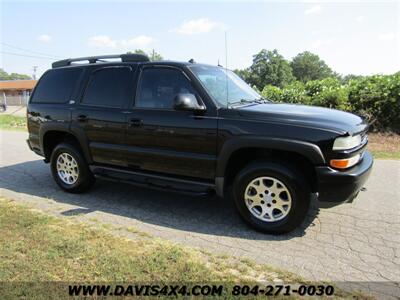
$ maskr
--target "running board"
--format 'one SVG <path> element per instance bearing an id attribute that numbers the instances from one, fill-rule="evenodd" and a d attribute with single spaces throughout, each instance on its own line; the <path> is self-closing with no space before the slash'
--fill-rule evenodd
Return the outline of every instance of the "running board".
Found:
<path id="1" fill-rule="evenodd" d="M 132 185 L 165 191 L 169 191 L 182 194 L 196 196 L 200 196 L 209 195 L 215 192 L 215 185 L 211 183 L 178 178 L 155 174 L 145 173 L 146 172 L 133 171 L 109 167 L 92 165 L 90 168 L 95 177 L 111 181 L 127 183 Z"/>

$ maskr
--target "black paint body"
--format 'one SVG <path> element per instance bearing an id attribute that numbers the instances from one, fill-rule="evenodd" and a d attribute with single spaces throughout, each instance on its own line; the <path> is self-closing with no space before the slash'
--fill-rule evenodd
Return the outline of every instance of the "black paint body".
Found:
<path id="1" fill-rule="evenodd" d="M 372 164 L 372 158 L 365 149 L 367 141 L 352 151 L 332 151 L 333 143 L 336 137 L 366 132 L 368 126 L 362 118 L 352 114 L 326 108 L 272 103 L 259 104 L 255 103 L 231 108 L 221 107 L 213 100 L 189 69 L 190 63 L 166 62 L 125 63 L 101 63 L 82 66 L 72 66 L 64 68 L 82 68 L 82 75 L 68 103 L 58 104 L 29 103 L 27 112 L 29 135 L 28 143 L 31 149 L 48 161 L 50 153 L 45 147 L 52 142 L 47 139 L 56 139 L 58 132 L 72 136 L 77 140 L 88 163 L 95 166 L 152 174 L 179 179 L 210 184 L 219 195 L 223 195 L 232 162 L 231 157 L 244 149 L 293 153 L 303 158 L 314 168 L 315 176 L 312 183 L 315 192 L 319 192 L 321 201 L 342 202 L 350 199 L 359 191 L 369 174 Z M 141 108 L 135 106 L 136 86 L 143 68 L 151 68 L 156 66 L 181 70 L 189 80 L 203 102 L 205 110 L 200 112 L 180 111 L 169 109 L 159 109 Z M 103 107 L 84 105 L 81 101 L 91 73 L 98 69 L 116 66 L 127 66 L 131 67 L 132 85 L 130 101 L 120 108 Z M 331 158 L 346 158 L 357 152 L 363 152 L 364 158 L 359 164 L 346 171 L 333 170 L 328 163 Z"/>

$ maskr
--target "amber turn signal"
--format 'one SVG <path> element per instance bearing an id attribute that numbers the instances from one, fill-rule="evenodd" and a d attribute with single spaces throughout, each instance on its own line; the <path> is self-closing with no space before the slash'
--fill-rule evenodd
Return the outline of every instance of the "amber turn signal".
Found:
<path id="1" fill-rule="evenodd" d="M 344 159 L 340 160 L 331 160 L 330 163 L 332 167 L 340 169 L 344 169 L 348 167 L 349 159 Z"/>
<path id="2" fill-rule="evenodd" d="M 353 166 L 358 163 L 360 158 L 360 154 L 357 155 L 347 159 L 334 159 L 330 160 L 330 165 L 335 168 L 340 169 L 345 169 L 350 167 Z"/>

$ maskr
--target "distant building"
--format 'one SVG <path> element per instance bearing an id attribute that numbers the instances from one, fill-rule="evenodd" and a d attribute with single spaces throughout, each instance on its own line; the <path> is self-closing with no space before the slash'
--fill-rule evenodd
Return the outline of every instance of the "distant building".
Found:
<path id="1" fill-rule="evenodd" d="M 0 81 L 0 103 L 4 105 L 11 106 L 17 105 L 18 106 L 22 105 L 26 105 L 30 95 L 38 80 L 10 80 L 8 81 Z"/>

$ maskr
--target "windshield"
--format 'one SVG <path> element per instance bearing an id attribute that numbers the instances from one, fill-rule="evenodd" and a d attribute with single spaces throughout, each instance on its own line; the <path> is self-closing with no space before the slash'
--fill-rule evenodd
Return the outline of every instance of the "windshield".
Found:
<path id="1" fill-rule="evenodd" d="M 190 66 L 190 68 L 198 79 L 199 79 L 210 95 L 222 106 L 227 107 L 233 104 L 235 104 L 255 101 L 262 98 L 262 97 L 233 72 L 219 67 L 194 65 L 196 66 Z"/>

